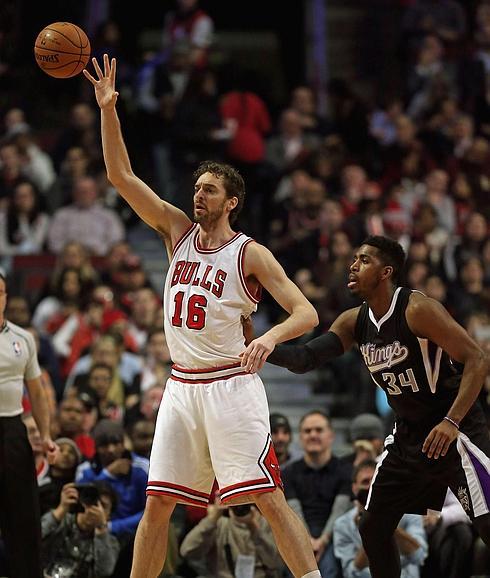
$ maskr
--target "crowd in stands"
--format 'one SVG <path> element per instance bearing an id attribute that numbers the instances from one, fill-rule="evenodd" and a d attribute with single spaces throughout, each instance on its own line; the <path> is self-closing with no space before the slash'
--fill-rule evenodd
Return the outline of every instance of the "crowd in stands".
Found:
<path id="1" fill-rule="evenodd" d="M 125 40 L 112 20 L 102 26 L 93 53 L 118 57 L 120 113 L 136 170 L 164 198 L 189 211 L 192 197 L 192 171 L 206 158 L 230 162 L 244 174 L 248 195 L 240 227 L 268 246 L 319 312 L 322 333 L 342 310 L 359 304 L 346 288 L 348 269 L 354 248 L 369 234 L 384 234 L 398 240 L 408 253 L 405 284 L 440 301 L 485 349 L 490 352 L 490 0 L 465 3 L 452 0 L 405 2 L 401 32 L 400 66 L 403 86 L 370 102 L 357 93 L 355 82 L 334 77 L 328 84 L 328 112 L 320 113 L 314 88 L 306 82 L 290 89 L 279 110 L 274 110 L 243 69 L 212 65 L 213 19 L 193 0 L 179 0 L 176 11 L 166 15 L 163 50 L 142 54 L 139 63 L 129 60 L 122 49 Z M 0 137 L 0 266 L 7 275 L 9 291 L 6 318 L 33 333 L 49 399 L 53 433 L 61 449 L 55 465 L 47 465 L 26 395 L 24 419 L 35 458 L 40 493 L 46 575 L 62 577 L 129 576 L 134 535 L 144 508 L 148 462 L 157 411 L 163 395 L 171 361 L 164 334 L 161 298 L 129 236 L 139 221 L 107 180 L 103 163 L 98 116 L 91 92 L 82 88 L 70 104 L 68 123 L 40 129 L 9 81 L 9 66 L 0 59 L 0 81 L 12 92 L 10 101 L 2 99 Z M 331 405 L 302 416 L 298 443 L 291 445 L 293 434 L 287 415 L 271 415 L 273 441 L 280 460 L 287 499 L 306 523 L 323 576 L 366 577 L 369 571 L 357 528 L 359 512 L 392 418 L 362 365 L 359 352 L 353 350 L 314 375 L 313 391 L 338 393 Z M 179 505 L 173 516 L 164 576 L 254 576 L 261 578 L 287 576 L 268 527 L 255 506 L 244 510 L 221 507 L 218 495 L 207 511 Z M 490 560 L 456 499 L 450 492 L 441 515 L 405 516 L 396 532 L 405 578 L 441 578 L 488 574 Z M 331 418 L 339 411 L 354 418 L 351 429 L 352 454 L 336 457 L 331 449 L 335 433 Z M 32 290 L 17 283 L 21 258 L 27 256 L 49 264 Z M 265 295 L 261 306 L 272 324 L 282 316 Z M 480 395 L 490 425 L 490 375 Z M 0 546 L 0 576 L 5 561 Z"/>

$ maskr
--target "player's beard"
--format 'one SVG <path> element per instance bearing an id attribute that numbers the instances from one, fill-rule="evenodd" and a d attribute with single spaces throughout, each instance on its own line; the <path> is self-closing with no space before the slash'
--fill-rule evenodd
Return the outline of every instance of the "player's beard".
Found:
<path id="1" fill-rule="evenodd" d="M 212 226 L 217 223 L 222 216 L 223 215 L 226 201 L 223 201 L 222 205 L 217 208 L 216 210 L 212 212 L 206 211 L 200 214 L 194 211 L 194 219 L 196 223 L 198 223 L 207 228 Z"/>

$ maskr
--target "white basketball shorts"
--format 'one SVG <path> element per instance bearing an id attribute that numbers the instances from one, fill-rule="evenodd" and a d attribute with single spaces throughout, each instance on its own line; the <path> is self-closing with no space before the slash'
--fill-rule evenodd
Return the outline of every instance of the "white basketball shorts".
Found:
<path id="1" fill-rule="evenodd" d="M 239 366 L 204 370 L 185 370 L 174 366 L 171 376 L 168 380 L 159 410 L 150 461 L 147 495 L 165 495 L 175 498 L 178 502 L 207 507 L 215 478 L 218 484 L 221 502 L 234 504 L 251 502 L 250 495 L 282 488 L 279 465 L 273 447 L 270 434 L 268 403 L 263 383 L 257 374 L 243 374 Z"/>

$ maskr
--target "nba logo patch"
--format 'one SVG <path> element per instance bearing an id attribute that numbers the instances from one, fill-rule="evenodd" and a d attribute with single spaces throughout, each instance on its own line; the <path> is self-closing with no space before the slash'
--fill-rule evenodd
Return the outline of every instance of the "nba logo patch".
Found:
<path id="1" fill-rule="evenodd" d="M 16 341 L 15 341 L 11 344 L 13 345 L 14 353 L 16 356 L 20 356 L 22 352 L 20 343 Z"/>

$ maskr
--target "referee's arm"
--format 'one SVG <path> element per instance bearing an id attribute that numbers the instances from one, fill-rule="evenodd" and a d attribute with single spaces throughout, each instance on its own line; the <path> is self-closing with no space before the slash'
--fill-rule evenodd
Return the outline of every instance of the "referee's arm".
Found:
<path id="1" fill-rule="evenodd" d="M 45 393 L 41 381 L 40 377 L 25 380 L 32 409 L 32 413 L 40 433 L 44 449 L 47 455 L 49 463 L 55 456 L 57 447 L 51 439 L 50 428 L 49 409 Z"/>

